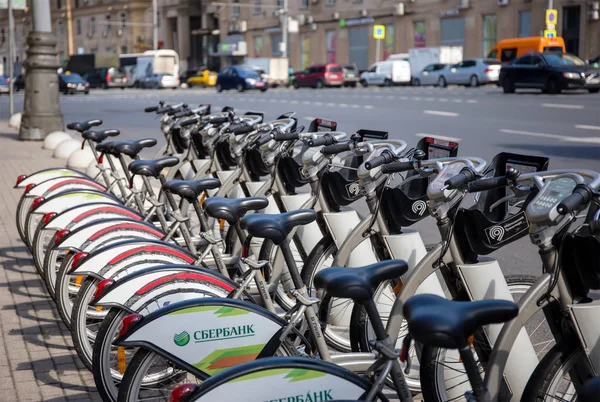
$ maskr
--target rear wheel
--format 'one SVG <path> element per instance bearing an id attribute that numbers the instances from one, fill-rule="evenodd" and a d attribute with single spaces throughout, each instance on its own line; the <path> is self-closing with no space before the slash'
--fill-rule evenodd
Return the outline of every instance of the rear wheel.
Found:
<path id="1" fill-rule="evenodd" d="M 479 82 L 477 77 L 476 75 L 472 75 L 470 78 L 470 83 L 469 81 L 470 87 L 477 87 L 479 86 Z"/>
<path id="2" fill-rule="evenodd" d="M 223 89 L 222 88 L 221 84 L 217 84 L 216 87 L 217 92 L 220 93 L 221 93 Z"/>
<path id="3" fill-rule="evenodd" d="M 550 78 L 547 83 L 546 86 L 546 91 L 550 94 L 560 94 L 562 90 L 560 83 L 554 78 Z"/>
<path id="4" fill-rule="evenodd" d="M 413 80 L 413 86 L 421 86 L 421 82 L 420 79 L 416 78 L 414 79 Z"/>
<path id="5" fill-rule="evenodd" d="M 240 92 L 244 92 L 245 89 L 243 84 L 239 83 L 236 88 L 237 88 L 237 91 Z"/>
<path id="6" fill-rule="evenodd" d="M 502 83 L 503 92 L 506 94 L 511 94 L 515 92 L 515 86 L 513 82 L 508 79 L 505 78 Z"/>
<path id="7" fill-rule="evenodd" d="M 315 83 L 315 88 L 318 89 L 324 88 L 323 87 L 324 85 L 322 80 L 317 80 L 316 85 Z"/>
<path id="8" fill-rule="evenodd" d="M 392 82 L 390 79 L 386 79 L 384 82 L 384 86 L 388 87 L 392 86 L 393 83 Z"/>
<path id="9" fill-rule="evenodd" d="M 441 76 L 438 81 L 438 86 L 442 88 L 444 88 L 448 85 L 447 84 L 445 77 Z"/>
<path id="10" fill-rule="evenodd" d="M 366 88 L 367 86 L 368 88 L 368 82 L 365 80 L 361 80 L 360 82 L 362 86 Z"/>

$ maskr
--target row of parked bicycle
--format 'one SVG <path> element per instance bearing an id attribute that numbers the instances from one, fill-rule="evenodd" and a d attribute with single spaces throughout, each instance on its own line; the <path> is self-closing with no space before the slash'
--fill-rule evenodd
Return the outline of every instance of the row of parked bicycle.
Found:
<path id="1" fill-rule="evenodd" d="M 210 106 L 160 105 L 145 110 L 158 115 L 166 142 L 153 159 L 140 159 L 141 152 L 156 145 L 155 138 L 132 141 L 110 140 L 119 130 L 96 130 L 99 119 L 69 124 L 90 146 L 99 164 L 86 174 L 66 168 L 49 169 L 18 177 L 16 187 L 24 190 L 15 216 L 18 230 L 65 324 L 70 328 L 76 352 L 93 375 L 99 393 L 105 401 L 171 400 L 176 401 L 309 401 L 342 400 L 387 401 L 391 391 L 407 402 L 420 392 L 426 401 L 586 400 L 585 392 L 594 392 L 594 377 L 600 362 L 598 304 L 588 296 L 590 289 L 600 289 L 598 172 L 580 169 L 548 170 L 548 158 L 500 152 L 489 164 L 479 157 L 458 156 L 458 144 L 429 137 L 410 147 L 405 141 L 389 139 L 387 132 L 364 129 L 350 135 L 338 130 L 336 122 L 315 118 L 306 132 L 291 112 L 266 122 L 262 113 L 237 114 L 231 107 L 215 113 Z M 527 235 L 538 250 L 543 269 L 539 277 L 504 275 L 498 262 L 487 255 Z M 442 241 L 427 246 L 412 225 L 429 217 L 436 221 Z M 365 201 L 369 212 L 359 215 L 350 204 Z M 469 207 L 461 205 L 468 193 L 475 193 L 475 204 Z"/>

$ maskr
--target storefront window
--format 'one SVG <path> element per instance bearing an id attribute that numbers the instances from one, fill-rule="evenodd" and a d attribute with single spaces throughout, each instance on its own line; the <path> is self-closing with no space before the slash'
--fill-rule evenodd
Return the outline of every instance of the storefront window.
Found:
<path id="1" fill-rule="evenodd" d="M 302 69 L 305 69 L 309 67 L 311 63 L 310 60 L 310 38 L 308 34 L 302 34 L 301 37 L 301 63 Z"/>
<path id="2" fill-rule="evenodd" d="M 263 48 L 263 40 L 262 36 L 255 36 L 254 39 L 254 53 L 253 51 L 254 57 L 261 57 Z"/>
<path id="3" fill-rule="evenodd" d="M 530 11 L 523 11 L 519 12 L 519 27 L 518 36 L 521 37 L 527 37 L 531 36 L 531 26 L 532 12 Z"/>
<path id="4" fill-rule="evenodd" d="M 335 63 L 336 61 L 336 43 L 337 35 L 335 30 L 331 30 L 326 32 L 326 62 L 329 63 Z"/>
<path id="5" fill-rule="evenodd" d="M 441 33 L 441 37 L 440 44 L 443 46 L 464 46 L 465 42 L 465 18 L 451 18 L 447 19 L 443 19 L 440 21 Z"/>
<path id="6" fill-rule="evenodd" d="M 425 22 L 419 21 L 415 22 L 414 23 L 414 38 L 413 47 L 418 48 L 422 48 L 426 47 L 426 41 Z"/>
<path id="7" fill-rule="evenodd" d="M 387 60 L 387 59 L 390 55 L 394 53 L 394 44 L 395 38 L 394 25 L 386 25 L 385 32 L 385 37 L 383 45 L 383 60 Z"/>
<path id="8" fill-rule="evenodd" d="M 483 15 L 483 57 L 486 57 L 494 46 L 496 42 L 496 14 L 491 14 L 489 15 Z"/>

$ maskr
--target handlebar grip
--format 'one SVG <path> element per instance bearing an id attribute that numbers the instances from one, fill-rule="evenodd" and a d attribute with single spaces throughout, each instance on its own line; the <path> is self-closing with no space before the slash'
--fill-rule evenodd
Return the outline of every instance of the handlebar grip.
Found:
<path id="1" fill-rule="evenodd" d="M 323 146 L 333 145 L 336 141 L 334 137 L 328 134 L 326 134 L 322 136 L 315 139 L 308 140 L 308 144 L 310 147 Z"/>
<path id="2" fill-rule="evenodd" d="M 383 174 L 397 173 L 409 171 L 416 169 L 414 168 L 415 161 L 407 161 L 405 162 L 395 162 L 387 164 L 384 165 L 381 170 Z"/>
<path id="3" fill-rule="evenodd" d="M 158 111 L 158 106 L 153 106 L 151 107 L 146 107 L 143 111 L 147 113 L 154 112 Z"/>
<path id="4" fill-rule="evenodd" d="M 235 135 L 240 135 L 248 133 L 254 131 L 252 126 L 247 124 L 246 122 L 242 122 L 240 123 L 234 123 L 229 126 L 229 131 Z"/>
<path id="5" fill-rule="evenodd" d="M 267 134 L 264 134 L 260 136 L 255 142 L 258 146 L 261 146 L 267 143 L 272 140 L 271 136 Z"/>
<path id="6" fill-rule="evenodd" d="M 179 124 L 180 127 L 186 127 L 197 123 L 202 119 L 199 117 L 195 116 L 181 121 Z"/>
<path id="7" fill-rule="evenodd" d="M 565 215 L 588 203 L 591 199 L 591 195 L 589 191 L 585 188 L 580 187 L 574 189 L 573 193 L 566 197 L 561 201 L 557 207 L 558 214 Z"/>
<path id="8" fill-rule="evenodd" d="M 365 167 L 367 170 L 371 170 L 384 164 L 390 163 L 394 161 L 394 156 L 390 151 L 386 150 L 384 150 L 380 155 L 366 162 L 365 163 Z"/>
<path id="9" fill-rule="evenodd" d="M 507 177 L 503 176 L 498 176 L 500 177 L 495 177 L 487 178 L 468 183 L 468 192 L 473 193 L 483 191 L 487 191 L 508 186 L 509 182 Z"/>
<path id="10" fill-rule="evenodd" d="M 163 106 L 165 107 L 157 108 L 156 113 L 159 114 L 164 114 L 173 109 L 172 108 L 171 106 Z"/>
<path id="11" fill-rule="evenodd" d="M 344 143 L 340 143 L 326 146 L 321 149 L 321 153 L 325 154 L 326 155 L 334 155 L 343 152 L 352 150 L 351 149 L 351 145 L 348 141 Z"/>
<path id="12" fill-rule="evenodd" d="M 474 172 L 467 168 L 463 168 L 460 173 L 450 178 L 444 183 L 448 189 L 452 190 L 456 189 L 461 186 L 463 186 L 474 180 L 475 180 L 476 176 L 475 176 Z"/>
<path id="13" fill-rule="evenodd" d="M 174 116 L 176 114 L 181 112 L 185 110 L 183 107 L 179 107 L 170 110 L 166 112 L 167 115 Z"/>
<path id="14" fill-rule="evenodd" d="M 178 119 L 181 118 L 191 116 L 194 114 L 191 110 L 184 110 L 180 112 L 174 114 L 173 117 Z"/>
<path id="15" fill-rule="evenodd" d="M 223 116 L 208 116 L 206 119 L 207 122 L 211 124 L 221 124 L 225 123 L 229 121 L 229 117 Z"/>
<path id="16" fill-rule="evenodd" d="M 278 132 L 274 134 L 270 135 L 272 136 L 270 137 L 276 141 L 283 141 L 296 140 L 300 137 L 298 132 L 291 131 L 289 132 Z"/>

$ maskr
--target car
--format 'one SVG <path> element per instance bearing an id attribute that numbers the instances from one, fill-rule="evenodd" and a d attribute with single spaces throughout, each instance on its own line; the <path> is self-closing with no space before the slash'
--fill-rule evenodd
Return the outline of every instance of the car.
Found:
<path id="1" fill-rule="evenodd" d="M 544 93 L 557 94 L 564 90 L 571 89 L 586 89 L 591 93 L 600 93 L 600 69 L 588 65 L 582 60 L 576 56 L 568 53 L 552 52 L 544 52 L 542 53 L 530 53 L 516 59 L 511 63 L 503 66 L 500 73 L 500 83 L 505 93 L 514 93 L 517 88 L 534 88 L 541 89 Z"/>
<path id="2" fill-rule="evenodd" d="M 303 71 L 296 74 L 293 85 L 295 89 L 302 87 L 322 88 L 323 87 L 341 87 L 344 83 L 344 71 L 342 65 L 334 63 L 330 63 L 328 64 L 314 65 Z"/>
<path id="3" fill-rule="evenodd" d="M 369 85 L 390 86 L 397 84 L 410 84 L 411 80 L 411 75 L 410 64 L 405 60 L 398 59 L 396 60 L 388 60 L 375 63 L 367 70 L 360 75 L 360 82 L 363 87 L 368 87 Z"/>
<path id="4" fill-rule="evenodd" d="M 494 59 L 489 59 L 477 58 L 475 59 L 467 59 L 453 65 L 449 66 L 441 72 L 438 81 L 438 86 L 445 87 L 448 85 L 463 85 L 472 87 L 476 87 L 480 85 L 491 84 L 497 84 L 499 79 L 499 72 L 502 66 L 501 61 Z"/>
<path id="5" fill-rule="evenodd" d="M 89 93 L 90 84 L 78 74 L 74 73 L 64 73 L 59 75 L 59 91 L 65 94 L 85 93 L 87 95 Z"/>
<path id="6" fill-rule="evenodd" d="M 145 77 L 140 84 L 140 88 L 151 88 L 158 89 L 169 88 L 176 89 L 179 85 L 179 79 L 168 74 L 152 74 Z"/>
<path id="7" fill-rule="evenodd" d="M 17 92 L 21 90 L 24 90 L 25 86 L 25 76 L 22 74 L 21 74 L 17 76 L 14 82 L 13 87 L 16 93 Z"/>
<path id="8" fill-rule="evenodd" d="M 445 69 L 447 68 L 447 64 L 435 63 L 427 65 L 420 73 L 418 73 L 413 79 L 412 85 L 419 86 L 438 85 L 440 76 Z"/>
<path id="9" fill-rule="evenodd" d="M 120 67 L 100 67 L 84 75 L 83 78 L 88 81 L 91 87 L 96 88 L 101 88 L 105 89 L 112 88 L 118 88 L 125 89 L 128 85 L 128 80 L 126 70 Z"/>
<path id="10" fill-rule="evenodd" d="M 216 88 L 218 93 L 224 90 L 236 89 L 240 92 L 247 90 L 257 89 L 263 92 L 269 88 L 268 84 L 255 69 L 247 66 L 228 66 L 221 70 L 218 74 L 216 82 Z"/>
<path id="11" fill-rule="evenodd" d="M 0 76 L 0 94 L 5 93 L 9 93 L 9 82 L 5 76 Z"/>
<path id="12" fill-rule="evenodd" d="M 188 78 L 186 82 L 189 87 L 197 86 L 204 87 L 211 86 L 215 86 L 217 77 L 217 73 L 209 70 L 205 69 L 197 72 L 197 74 Z"/>
<path id="13" fill-rule="evenodd" d="M 600 56 L 597 56 L 595 59 L 589 60 L 588 64 L 593 67 L 598 68 L 600 68 Z"/>
<path id="14" fill-rule="evenodd" d="M 346 87 L 356 87 L 357 84 L 359 80 L 360 75 L 357 66 L 353 64 L 354 65 L 346 65 L 343 67 L 344 73 L 344 82 L 343 86 Z"/>

